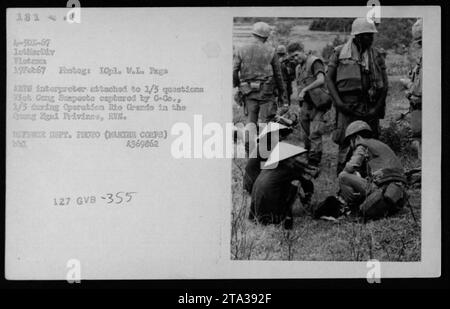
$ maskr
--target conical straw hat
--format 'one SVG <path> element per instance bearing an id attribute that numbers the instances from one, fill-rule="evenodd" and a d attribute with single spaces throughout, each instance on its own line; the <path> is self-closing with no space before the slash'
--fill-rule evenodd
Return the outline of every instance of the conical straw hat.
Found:
<path id="1" fill-rule="evenodd" d="M 269 157 L 264 166 L 263 169 L 270 169 L 275 167 L 277 163 L 288 158 L 298 155 L 307 151 L 305 148 L 298 146 L 293 145 L 285 142 L 279 142 L 270 154 Z"/>
<path id="2" fill-rule="evenodd" d="M 272 132 L 279 131 L 283 129 L 287 129 L 288 127 L 282 124 L 275 122 L 269 122 L 264 128 L 262 132 L 259 134 L 258 139 L 260 139 L 265 135 Z"/>

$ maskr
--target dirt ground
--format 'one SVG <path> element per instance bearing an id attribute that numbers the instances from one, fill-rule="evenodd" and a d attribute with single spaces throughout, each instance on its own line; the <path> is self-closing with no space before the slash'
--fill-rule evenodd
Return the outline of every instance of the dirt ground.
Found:
<path id="1" fill-rule="evenodd" d="M 242 189 L 242 180 L 246 159 L 234 159 L 232 171 L 232 195 L 231 259 L 271 260 L 305 260 L 328 261 L 362 261 L 370 259 L 377 259 L 381 261 L 421 261 L 421 190 L 417 187 L 411 187 L 408 191 L 417 224 L 413 219 L 410 211 L 407 207 L 394 216 L 361 224 L 356 218 L 350 217 L 337 221 L 314 220 L 303 208 L 299 200 L 295 202 L 294 210 L 295 216 L 293 230 L 287 232 L 280 226 L 264 226 L 253 223 L 247 220 L 250 198 Z M 404 122 L 395 123 L 394 118 L 408 110 L 409 102 L 405 99 L 399 80 L 408 69 L 406 56 L 388 53 L 386 61 L 388 68 L 390 87 L 387 103 L 386 117 L 381 123 L 382 128 L 399 140 L 398 154 L 407 169 L 421 166 L 407 140 L 408 116 Z M 334 110 L 327 114 L 327 125 L 330 130 L 324 137 L 324 151 L 321 167 L 321 174 L 315 181 L 315 193 L 313 197 L 313 204 L 321 201 L 329 195 L 335 194 L 337 190 L 336 171 L 336 163 L 337 145 L 332 142 L 330 132 L 333 126 Z M 336 33 L 317 32 L 296 28 L 290 32 L 293 38 L 303 37 L 307 48 L 320 49 L 335 38 Z M 242 110 L 233 104 L 234 123 L 244 120 Z M 300 133 L 297 127 L 289 139 L 300 142 Z M 298 105 L 294 103 L 291 108 L 298 111 Z M 235 147 L 242 148 L 238 143 Z"/>

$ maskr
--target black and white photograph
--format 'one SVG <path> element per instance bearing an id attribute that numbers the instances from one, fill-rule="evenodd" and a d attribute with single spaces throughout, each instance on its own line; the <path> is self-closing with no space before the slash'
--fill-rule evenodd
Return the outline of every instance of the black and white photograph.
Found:
<path id="1" fill-rule="evenodd" d="M 440 201 L 446 189 L 440 185 L 445 158 L 441 155 L 445 132 L 442 124 L 445 56 L 442 52 L 442 14 L 440 6 L 393 6 L 383 4 L 284 6 L 208 6 L 90 7 L 82 1 L 65 2 L 59 6 L 8 6 L 5 11 L 5 99 L 6 123 L 4 279 L 12 285 L 27 282 L 38 285 L 45 280 L 75 286 L 117 281 L 166 286 L 175 281 L 209 287 L 210 281 L 237 288 L 245 283 L 263 288 L 262 294 L 201 294 L 182 290 L 175 302 L 203 304 L 247 302 L 271 303 L 273 299 L 264 281 L 320 285 L 327 280 L 350 281 L 368 287 L 394 279 L 439 278 L 445 269 L 445 202 Z"/>
<path id="2" fill-rule="evenodd" d="M 378 23 L 368 17 L 350 18 L 235 17 L 233 27 L 233 83 L 234 91 L 233 122 L 246 124 L 237 132 L 236 145 L 245 156 L 233 159 L 232 176 L 233 203 L 231 229 L 231 255 L 233 259 L 254 260 L 363 261 L 373 259 L 381 261 L 421 261 L 421 208 L 422 54 L 422 18 L 381 18 Z M 258 134 L 245 134 L 245 128 L 254 124 Z"/>

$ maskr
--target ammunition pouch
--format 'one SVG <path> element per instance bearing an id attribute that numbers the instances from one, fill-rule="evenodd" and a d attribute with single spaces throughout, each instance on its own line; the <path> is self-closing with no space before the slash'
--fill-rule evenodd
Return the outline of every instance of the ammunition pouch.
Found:
<path id="1" fill-rule="evenodd" d="M 331 97 L 326 89 L 322 87 L 319 87 L 308 91 L 309 94 L 316 108 L 319 110 L 325 111 L 331 108 L 332 104 L 332 100 Z"/>
<path id="2" fill-rule="evenodd" d="M 244 95 L 249 95 L 250 93 L 257 92 L 261 93 L 264 96 L 273 96 L 275 90 L 273 78 L 270 77 L 262 80 L 256 80 L 242 81 L 240 84 L 239 89 L 243 94 Z"/>
<path id="3" fill-rule="evenodd" d="M 239 87 L 239 92 L 241 92 L 244 96 L 249 94 L 253 91 L 249 83 L 247 82 L 241 82 L 240 86 Z"/>

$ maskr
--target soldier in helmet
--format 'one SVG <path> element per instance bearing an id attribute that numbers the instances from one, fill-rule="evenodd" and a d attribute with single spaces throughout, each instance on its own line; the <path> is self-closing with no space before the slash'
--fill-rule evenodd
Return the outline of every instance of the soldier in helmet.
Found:
<path id="1" fill-rule="evenodd" d="M 384 57 L 378 50 L 372 47 L 374 35 L 377 31 L 374 23 L 366 18 L 356 18 L 352 25 L 351 37 L 346 43 L 335 48 L 334 52 L 329 59 L 327 75 L 327 85 L 336 109 L 336 125 L 333 135 L 333 141 L 339 145 L 338 164 L 337 169 L 338 173 L 342 170 L 348 147 L 345 143 L 345 130 L 350 123 L 356 120 L 363 120 L 371 127 L 372 133 L 376 138 L 379 134 L 379 119 L 384 118 L 385 110 L 385 104 L 388 88 L 388 82 Z"/>
<path id="2" fill-rule="evenodd" d="M 399 159 L 390 147 L 377 139 L 373 138 L 373 132 L 370 126 L 364 121 L 359 120 L 351 123 L 347 128 L 345 134 L 346 141 L 350 146 L 350 153 L 346 160 L 344 169 L 338 176 L 339 187 L 340 189 L 339 195 L 351 209 L 355 209 L 361 214 L 367 218 L 378 218 L 394 212 L 400 209 L 406 201 L 406 193 L 405 189 L 406 179 L 403 167 Z"/>
<path id="3" fill-rule="evenodd" d="M 254 129 L 259 122 L 267 123 L 274 117 L 277 111 L 277 106 L 275 96 L 275 88 L 278 92 L 278 95 L 282 98 L 283 104 L 287 105 L 286 92 L 281 73 L 280 64 L 278 57 L 274 48 L 266 43 L 271 31 L 271 27 L 267 24 L 263 22 L 258 22 L 253 25 L 252 34 L 253 37 L 251 42 L 243 46 L 237 51 L 233 61 L 233 86 L 238 87 L 243 99 L 244 107 L 244 113 L 247 117 L 247 124 L 252 124 Z M 251 153 L 248 140 L 245 144 L 247 154 Z M 250 128 L 249 133 L 252 129 L 252 126 L 247 126 Z"/>

